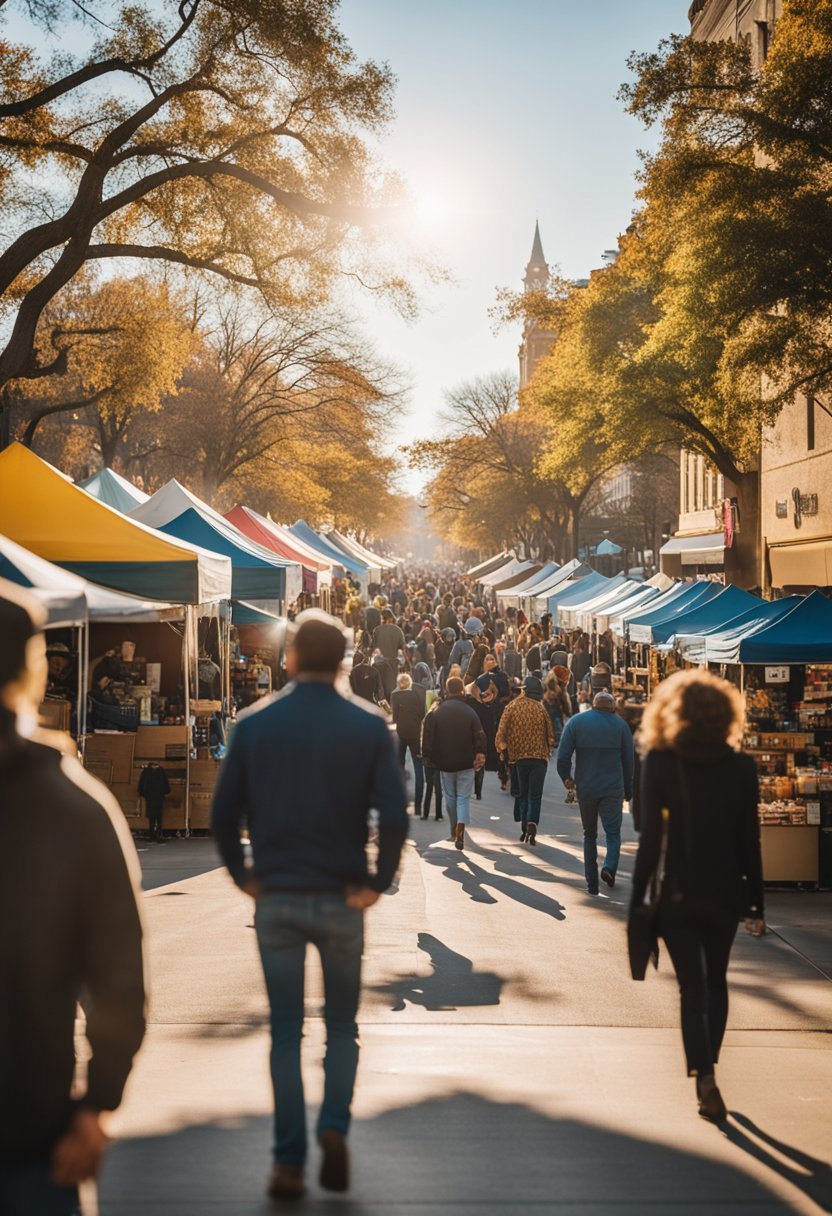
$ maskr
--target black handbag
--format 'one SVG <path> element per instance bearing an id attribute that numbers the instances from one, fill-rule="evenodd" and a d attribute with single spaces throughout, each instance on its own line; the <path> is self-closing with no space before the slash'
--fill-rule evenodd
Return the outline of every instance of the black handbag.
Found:
<path id="1" fill-rule="evenodd" d="M 650 901 L 630 910 L 627 927 L 628 952 L 632 979 L 640 982 L 645 979 L 648 964 L 652 962 L 654 968 L 658 968 L 659 952 L 659 906 L 665 874 L 669 812 L 667 808 L 662 808 L 662 839 L 659 862 L 651 880 Z"/>

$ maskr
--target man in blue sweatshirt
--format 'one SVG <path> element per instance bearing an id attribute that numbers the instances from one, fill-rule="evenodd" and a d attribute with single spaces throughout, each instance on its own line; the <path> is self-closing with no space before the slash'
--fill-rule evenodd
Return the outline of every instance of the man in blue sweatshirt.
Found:
<path id="1" fill-rule="evenodd" d="M 335 687 L 348 641 L 340 622 L 315 609 L 299 615 L 287 656 L 288 686 L 241 717 L 219 776 L 212 814 L 213 830 L 225 864 L 237 885 L 255 898 L 255 926 L 271 1010 L 271 1068 L 275 1099 L 274 1163 L 268 1193 L 274 1198 L 296 1198 L 303 1194 L 307 1136 L 300 1054 L 304 1015 L 304 968 L 307 942 L 314 943 L 320 954 L 326 994 L 324 1013 L 327 1033 L 324 1097 L 317 1124 L 317 1137 L 323 1152 L 320 1181 L 327 1190 L 344 1191 L 348 1186 L 347 1134 L 358 1058 L 357 1010 L 360 988 L 364 909 L 371 907 L 394 879 L 408 827 L 405 789 L 385 716 L 368 703 L 341 694 Z M 378 852 L 374 873 L 367 867 L 368 819 L 371 808 L 378 812 Z M 251 849 L 248 858 L 240 839 L 242 827 L 248 828 Z"/>
<path id="2" fill-rule="evenodd" d="M 590 894 L 598 894 L 597 834 L 599 816 L 604 829 L 606 844 L 606 856 L 600 879 L 613 888 L 620 855 L 623 801 L 633 799 L 634 750 L 632 735 L 625 721 L 617 715 L 615 699 L 609 691 L 596 693 L 592 709 L 569 719 L 562 735 L 557 755 L 557 769 L 567 789 L 576 789 L 584 836 L 584 857 L 587 888 Z M 572 755 L 576 757 L 574 781 L 572 775 Z"/>

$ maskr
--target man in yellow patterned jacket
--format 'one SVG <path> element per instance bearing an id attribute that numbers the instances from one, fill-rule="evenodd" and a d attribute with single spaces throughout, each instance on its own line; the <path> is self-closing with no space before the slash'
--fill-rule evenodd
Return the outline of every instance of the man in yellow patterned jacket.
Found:
<path id="1" fill-rule="evenodd" d="M 549 714 L 542 704 L 543 684 L 537 677 L 530 675 L 525 678 L 522 695 L 507 705 L 502 715 L 496 737 L 496 747 L 499 754 L 507 752 L 509 764 L 513 766 L 515 795 L 514 817 L 521 825 L 520 841 L 535 845 L 540 816 L 543 788 L 548 766 L 548 761 L 555 744 L 553 727 Z"/>

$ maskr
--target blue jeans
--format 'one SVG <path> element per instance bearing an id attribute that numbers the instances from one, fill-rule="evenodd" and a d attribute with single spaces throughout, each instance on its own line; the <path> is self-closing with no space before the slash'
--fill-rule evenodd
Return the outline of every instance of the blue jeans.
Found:
<path id="1" fill-rule="evenodd" d="M 407 752 L 409 749 L 413 766 L 415 782 L 414 796 L 415 813 L 421 813 L 424 790 L 424 768 L 420 751 L 420 742 L 399 738 L 398 740 L 398 752 L 400 765 L 404 771 Z"/>
<path id="2" fill-rule="evenodd" d="M 548 761 L 540 759 L 521 759 L 514 764 L 518 785 L 518 794 L 515 800 L 514 813 L 515 820 L 522 823 L 531 822 L 539 825 L 544 782 L 548 769 Z"/>
<path id="3" fill-rule="evenodd" d="M 5 1216 L 80 1216 L 79 1198 L 76 1188 L 57 1187 L 50 1180 L 50 1162 L 45 1161 L 16 1164 L 0 1164 L 0 1212 Z"/>
<path id="4" fill-rule="evenodd" d="M 621 830 L 623 818 L 623 799 L 615 795 L 593 799 L 582 798 L 579 792 L 578 801 L 584 836 L 584 851 L 585 871 L 587 886 L 595 892 L 598 888 L 597 845 L 598 823 L 599 815 L 604 829 L 606 844 L 606 857 L 603 866 L 615 874 L 619 863 L 621 842 Z"/>
<path id="5" fill-rule="evenodd" d="M 457 772 L 442 772 L 441 777 L 446 807 L 451 828 L 455 829 L 458 823 L 465 825 L 470 824 L 470 801 L 474 786 L 475 770 L 471 768 Z"/>
<path id="6" fill-rule="evenodd" d="M 276 1162 L 303 1166 L 307 1152 L 306 1115 L 301 1067 L 301 1045 L 304 1016 L 304 980 L 306 945 L 311 941 L 317 948 L 321 959 L 325 992 L 324 1018 L 327 1036 L 324 1097 L 317 1124 L 317 1137 L 327 1130 L 348 1131 L 358 1057 L 358 1030 L 356 1019 L 360 991 L 363 926 L 363 912 L 347 908 L 343 894 L 268 892 L 256 900 L 255 925 L 271 1012 L 271 1071 L 275 1105 L 273 1154 Z"/>

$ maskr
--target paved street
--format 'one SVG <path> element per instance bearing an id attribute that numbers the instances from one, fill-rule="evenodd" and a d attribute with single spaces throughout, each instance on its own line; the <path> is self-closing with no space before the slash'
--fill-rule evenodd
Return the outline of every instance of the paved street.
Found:
<path id="1" fill-rule="evenodd" d="M 583 1216 L 702 1211 L 722 1216 L 832 1211 L 832 1116 L 830 896 L 790 893 L 772 896 L 768 914 L 774 932 L 761 941 L 741 935 L 733 958 L 731 1018 L 719 1078 L 732 1115 L 727 1134 L 698 1119 L 682 1059 L 675 988 L 666 960 L 642 985 L 628 979 L 623 924 L 634 845 L 629 827 L 622 875 L 612 895 L 591 899 L 584 890 L 578 820 L 551 771 L 539 845 L 534 851 L 518 843 L 509 800 L 489 773 L 465 854 L 455 852 L 440 824 L 415 822 L 398 888 L 370 913 L 360 1074 L 353 1135 L 354 1175 L 350 1198 L 334 1199 L 317 1190 L 313 1158 L 309 1198 L 294 1210 L 421 1215 L 441 1213 Z M 248 904 L 217 866 L 211 841 L 192 840 L 142 848 L 153 996 L 148 1036 L 118 1120 L 122 1140 L 111 1155 L 101 1190 L 101 1210 L 114 1216 L 266 1213 L 272 1209 L 263 1197 L 270 1138 L 265 1007 Z M 309 971 L 308 1100 L 313 1107 L 320 1095 L 320 984 L 316 968 Z"/>

